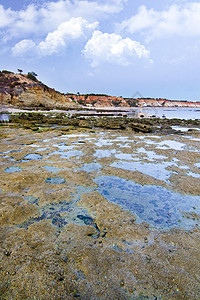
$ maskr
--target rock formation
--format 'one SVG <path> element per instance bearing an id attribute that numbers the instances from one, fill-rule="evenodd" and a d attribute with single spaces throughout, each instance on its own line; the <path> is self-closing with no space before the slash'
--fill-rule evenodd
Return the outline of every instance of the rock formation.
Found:
<path id="1" fill-rule="evenodd" d="M 0 74 L 0 104 L 3 105 L 11 104 L 11 105 L 23 107 L 41 107 L 50 109 L 54 108 L 65 109 L 72 108 L 76 108 L 81 105 L 76 104 L 72 99 L 63 94 L 52 89 L 40 82 L 35 78 L 32 79 L 25 75 L 2 71 Z"/>

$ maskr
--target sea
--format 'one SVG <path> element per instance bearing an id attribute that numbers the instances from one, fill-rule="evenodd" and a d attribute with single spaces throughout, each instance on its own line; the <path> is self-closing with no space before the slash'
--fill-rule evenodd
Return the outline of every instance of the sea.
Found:
<path id="1" fill-rule="evenodd" d="M 144 115 L 144 117 L 154 117 L 171 119 L 175 118 L 188 120 L 190 119 L 194 120 L 196 119 L 200 119 L 200 108 L 140 108 L 136 109 L 132 110 L 134 111 L 130 111 L 130 115 L 132 113 L 138 115 Z"/>

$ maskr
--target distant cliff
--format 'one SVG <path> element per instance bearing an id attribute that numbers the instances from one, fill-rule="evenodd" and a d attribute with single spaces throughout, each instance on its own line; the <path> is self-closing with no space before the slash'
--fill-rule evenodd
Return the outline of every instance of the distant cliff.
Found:
<path id="1" fill-rule="evenodd" d="M 200 108 L 200 102 L 177 101 L 164 99 L 152 99 L 148 98 L 140 99 L 116 97 L 101 94 L 87 94 L 83 95 L 77 94 L 63 94 L 51 88 L 37 80 L 35 76 L 22 74 L 17 74 L 7 71 L 0 71 L 0 105 L 10 105 L 22 107 L 39 107 L 47 109 L 68 109 L 72 108 L 77 109 L 84 106 L 89 107 L 160 107 L 183 107 Z"/>
<path id="2" fill-rule="evenodd" d="M 128 98 L 116 97 L 105 95 L 88 94 L 84 95 L 77 95 L 73 94 L 69 95 L 68 93 L 68 96 L 76 102 L 82 105 L 92 107 L 146 107 L 195 107 L 200 108 L 200 102 L 178 101 L 164 99 L 142 98 L 135 99 L 133 98 Z"/>
<path id="3" fill-rule="evenodd" d="M 6 105 L 10 104 L 15 106 L 24 107 L 38 107 L 51 109 L 56 108 L 60 109 L 64 109 L 80 107 L 75 101 L 65 95 L 60 93 L 40 82 L 34 76 L 30 76 L 22 74 L 16 74 L 6 71 L 0 71 L 0 105 Z"/>

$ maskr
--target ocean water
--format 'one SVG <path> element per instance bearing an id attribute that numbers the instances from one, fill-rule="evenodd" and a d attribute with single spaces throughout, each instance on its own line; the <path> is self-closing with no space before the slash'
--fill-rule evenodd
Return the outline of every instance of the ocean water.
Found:
<path id="1" fill-rule="evenodd" d="M 129 109 L 129 111 L 128 116 L 133 117 L 138 117 L 142 115 L 145 117 L 150 117 L 154 116 L 159 118 L 163 118 L 165 117 L 169 119 L 177 118 L 182 119 L 188 120 L 190 119 L 194 120 L 196 119 L 200 119 L 200 108 L 132 108 L 134 109 Z"/>

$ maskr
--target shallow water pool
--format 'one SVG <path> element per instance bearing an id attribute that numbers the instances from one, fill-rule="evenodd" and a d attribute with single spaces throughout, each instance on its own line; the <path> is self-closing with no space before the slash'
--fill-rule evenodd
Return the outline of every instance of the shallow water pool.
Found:
<path id="1" fill-rule="evenodd" d="M 42 159 L 42 155 L 35 153 L 29 153 L 31 154 L 27 154 L 24 158 L 24 160 L 37 160 Z"/>
<path id="2" fill-rule="evenodd" d="M 47 179 L 46 178 L 46 183 L 57 184 L 62 184 L 66 182 L 62 177 L 52 177 Z"/>
<path id="3" fill-rule="evenodd" d="M 5 169 L 5 172 L 10 173 L 21 171 L 23 170 L 19 167 L 11 166 L 13 167 L 9 167 Z"/>
<path id="4" fill-rule="evenodd" d="M 200 201 L 200 197 L 196 196 L 183 195 L 178 193 L 175 193 L 168 189 L 160 186 L 148 185 L 143 186 L 132 181 L 112 176 L 99 176 L 94 179 L 95 183 L 99 185 L 98 192 L 109 201 L 119 205 L 124 209 L 130 210 L 132 212 L 137 216 L 137 222 L 146 222 L 152 226 L 163 229 L 167 229 L 173 227 L 179 227 L 190 228 L 195 225 L 198 221 L 197 219 L 192 217 L 193 213 L 199 214 L 200 210 L 199 205 Z M 184 217 L 184 213 L 191 213 L 191 218 Z"/>

